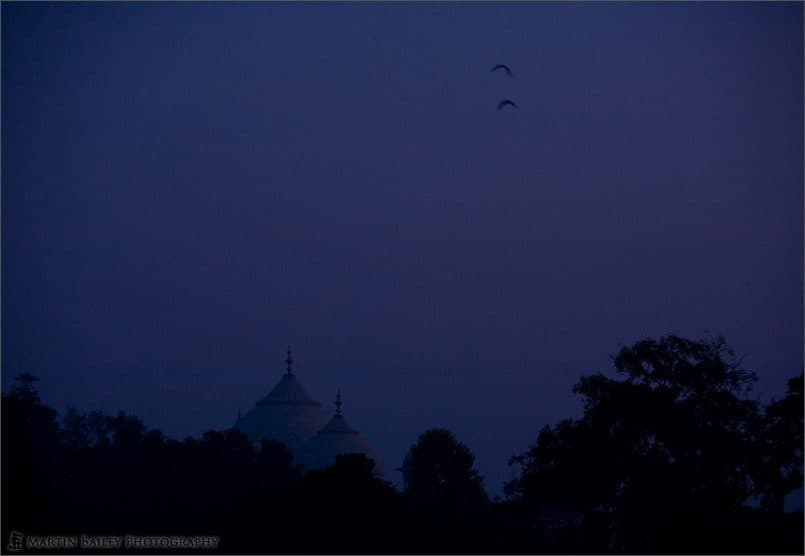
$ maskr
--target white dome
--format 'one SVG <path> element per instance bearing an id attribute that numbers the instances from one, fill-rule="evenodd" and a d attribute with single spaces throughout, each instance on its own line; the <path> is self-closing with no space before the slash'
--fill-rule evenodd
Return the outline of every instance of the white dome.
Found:
<path id="1" fill-rule="evenodd" d="M 299 452 L 299 462 L 309 470 L 327 468 L 334 463 L 337 455 L 359 453 L 373 459 L 375 463 L 374 474 L 379 476 L 384 474 L 383 468 L 372 446 L 353 428 L 349 425 L 341 414 L 340 407 L 340 392 L 336 403 L 337 409 L 336 413 L 327 424 L 312 437 L 304 443 Z"/>

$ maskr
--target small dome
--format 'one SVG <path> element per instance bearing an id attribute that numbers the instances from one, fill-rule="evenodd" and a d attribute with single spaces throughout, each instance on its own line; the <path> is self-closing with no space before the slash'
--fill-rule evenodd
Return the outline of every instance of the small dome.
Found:
<path id="1" fill-rule="evenodd" d="M 295 455 L 305 440 L 313 436 L 326 421 L 326 415 L 321 408 L 321 404 L 312 399 L 291 371 L 291 358 L 289 349 L 288 360 L 288 369 L 280 381 L 264 398 L 257 402 L 254 408 L 238 419 L 233 427 L 247 435 L 253 443 L 259 444 L 262 439 L 270 439 L 282 442 Z"/>
<path id="2" fill-rule="evenodd" d="M 340 390 L 336 402 L 336 413 L 325 426 L 320 429 L 316 435 L 305 442 L 300 450 L 299 461 L 309 470 L 327 468 L 334 463 L 337 455 L 359 453 L 373 459 L 375 463 L 374 475 L 384 475 L 382 466 L 372 446 L 360 436 L 359 432 L 349 425 L 341 413 Z"/>

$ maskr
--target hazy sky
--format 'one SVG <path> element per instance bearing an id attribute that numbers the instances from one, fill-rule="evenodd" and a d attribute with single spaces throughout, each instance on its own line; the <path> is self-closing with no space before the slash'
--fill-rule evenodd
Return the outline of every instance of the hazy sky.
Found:
<path id="1" fill-rule="evenodd" d="M 584 374 L 611 369 L 610 354 L 644 336 L 722 334 L 759 376 L 759 396 L 782 396 L 785 380 L 803 369 L 803 9 L 801 3 L 494 3 L 396 4 L 2 3 L 2 368 L 4 389 L 20 371 L 38 375 L 43 400 L 56 408 L 126 410 L 175 438 L 227 427 L 280 379 L 286 345 L 293 344 L 298 377 L 330 412 L 337 388 L 342 388 L 345 417 L 377 447 L 389 470 L 399 465 L 406 450 L 427 427 L 448 427 L 473 450 L 492 494 L 508 476 L 507 458 L 530 445 L 541 427 L 580 412 L 570 387 Z M 511 66 L 513 78 L 489 70 L 497 62 Z M 521 108 L 495 110 L 502 98 L 512 98 Z"/>

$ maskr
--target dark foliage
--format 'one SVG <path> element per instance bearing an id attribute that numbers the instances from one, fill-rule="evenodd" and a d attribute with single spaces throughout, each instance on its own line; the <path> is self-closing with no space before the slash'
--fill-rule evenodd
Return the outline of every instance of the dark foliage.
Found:
<path id="1" fill-rule="evenodd" d="M 803 374 L 788 381 L 786 396 L 782 399 L 771 403 L 766 409 L 760 424 L 758 439 L 761 444 L 753 471 L 757 492 L 762 498 L 763 505 L 767 510 L 779 513 L 783 511 L 783 501 L 786 494 L 803 485 L 803 406 Z"/>
<path id="2" fill-rule="evenodd" d="M 402 467 L 405 486 L 405 497 L 409 508 L 416 519 L 418 527 L 431 537 L 433 550 L 443 552 L 453 548 L 461 552 L 494 551 L 494 546 L 487 546 L 490 533 L 487 529 L 488 499 L 482 485 L 482 478 L 474 466 L 475 458 L 468 448 L 457 440 L 450 431 L 443 429 L 432 429 L 423 433 L 409 450 Z"/>
<path id="3" fill-rule="evenodd" d="M 421 512 L 430 512 L 441 517 L 460 517 L 466 513 L 479 511 L 488 501 L 482 486 L 482 479 L 474 465 L 475 458 L 468 448 L 456 440 L 450 431 L 443 429 L 432 429 L 423 433 L 409 451 L 402 469 L 404 477 L 406 494 L 414 506 Z"/>
<path id="4" fill-rule="evenodd" d="M 782 497 L 802 484 L 803 376 L 790 380 L 786 396 L 764 407 L 748 398 L 754 375 L 740 369 L 723 340 L 695 342 L 672 336 L 640 342 L 613 357 L 619 380 L 596 374 L 581 379 L 575 390 L 585 401 L 584 416 L 542 429 L 533 447 L 517 458 L 523 473 L 507 486 L 507 500 L 489 502 L 472 452 L 445 429 L 427 430 L 410 449 L 402 468 L 406 487 L 402 493 L 374 474 L 374 461 L 358 454 L 340 456 L 329 469 L 304 473 L 284 444 L 266 440 L 257 448 L 238 431 L 208 431 L 199 438 L 169 439 L 131 415 L 68 410 L 59 421 L 56 412 L 40 402 L 32 375 L 22 375 L 2 401 L 2 528 L 4 544 L 10 533 L 77 535 L 218 535 L 223 553 L 573 553 L 644 552 L 669 553 L 802 553 L 802 513 L 782 513 Z M 761 500 L 760 507 L 747 507 L 751 499 Z"/>
<path id="5" fill-rule="evenodd" d="M 374 475 L 374 461 L 359 454 L 339 456 L 331 468 L 303 473 L 284 444 L 264 440 L 258 450 L 238 430 L 208 431 L 200 437 L 178 441 L 166 438 L 157 430 L 148 429 L 138 418 L 121 412 L 114 416 L 69 409 L 58 423 L 56 412 L 41 403 L 33 385 L 35 377 L 22 377 L 18 384 L 2 401 L 3 502 L 2 528 L 5 539 L 11 531 L 56 535 L 215 535 L 221 538 L 220 551 L 228 553 L 393 553 L 430 552 L 432 530 L 416 521 L 402 493 Z M 460 537 L 442 535 L 441 546 L 454 553 L 462 545 Z M 476 486 L 480 489 L 480 477 L 474 478 Z"/>
<path id="6" fill-rule="evenodd" d="M 507 486 L 507 491 L 532 512 L 550 506 L 575 513 L 582 525 L 577 536 L 576 550 L 602 552 L 742 552 L 756 550 L 801 552 L 802 544 L 784 545 L 784 536 L 769 533 L 783 522 L 747 509 L 746 504 L 757 491 L 767 492 L 781 501 L 783 495 L 802 484 L 802 402 L 790 397 L 769 407 L 764 416 L 758 403 L 748 398 L 755 375 L 742 369 L 722 338 L 699 342 L 668 335 L 658 340 L 642 340 L 613 356 L 619 381 L 597 373 L 581 379 L 574 391 L 584 399 L 584 414 L 579 420 L 566 420 L 542 430 L 534 446 L 513 460 L 524 467 L 521 476 Z M 751 543 L 740 533 L 726 534 L 743 523 L 753 523 L 752 532 L 766 544 Z"/>

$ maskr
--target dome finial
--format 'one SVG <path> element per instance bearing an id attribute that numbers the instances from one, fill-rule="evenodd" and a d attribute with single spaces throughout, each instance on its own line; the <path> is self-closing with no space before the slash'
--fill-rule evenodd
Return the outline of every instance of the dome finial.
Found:
<path id="1" fill-rule="evenodd" d="M 290 345 L 288 345 L 287 354 L 286 360 L 285 361 L 287 365 L 286 372 L 288 375 L 292 374 L 292 367 L 293 359 L 291 353 L 291 349 Z"/>
<path id="2" fill-rule="evenodd" d="M 340 388 L 339 388 L 337 393 L 336 404 L 336 415 L 341 415 L 341 408 L 342 404 L 341 399 Z"/>

